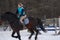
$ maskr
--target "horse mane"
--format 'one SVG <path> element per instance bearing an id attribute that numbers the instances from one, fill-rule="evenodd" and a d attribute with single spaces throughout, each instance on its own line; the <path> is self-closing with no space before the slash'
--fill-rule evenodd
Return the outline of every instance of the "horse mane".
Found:
<path id="1" fill-rule="evenodd" d="M 9 14 L 17 16 L 15 13 L 9 12 L 5 12 L 5 14 Z"/>
<path id="2" fill-rule="evenodd" d="M 3 14 L 1 14 L 1 19 L 7 21 L 11 22 L 14 21 L 19 20 L 16 14 L 15 14 L 11 12 L 6 12 Z"/>
<path id="3" fill-rule="evenodd" d="M 9 15 L 7 16 L 11 15 L 12 17 L 12 15 L 16 18 L 18 18 L 16 14 L 11 12 L 7 12 L 3 13 Z"/>

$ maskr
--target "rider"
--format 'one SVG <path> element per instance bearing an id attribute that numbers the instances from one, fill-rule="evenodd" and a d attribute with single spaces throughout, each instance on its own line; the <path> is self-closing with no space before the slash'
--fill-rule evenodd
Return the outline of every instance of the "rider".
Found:
<path id="1" fill-rule="evenodd" d="M 26 17 L 25 11 L 24 10 L 23 5 L 24 4 L 20 3 L 19 2 L 17 10 L 18 12 L 17 11 L 18 15 L 19 18 L 21 23 L 24 24 L 23 21 Z"/>

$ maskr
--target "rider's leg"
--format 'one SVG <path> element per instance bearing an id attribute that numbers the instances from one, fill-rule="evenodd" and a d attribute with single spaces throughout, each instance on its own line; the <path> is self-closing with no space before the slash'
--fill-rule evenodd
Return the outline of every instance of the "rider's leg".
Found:
<path id="1" fill-rule="evenodd" d="M 25 16 L 27 15 L 23 16 L 20 18 L 20 22 L 21 22 L 24 28 L 25 28 L 25 26 L 23 22 L 23 20 L 27 17 Z"/>
<path id="2" fill-rule="evenodd" d="M 20 21 L 23 25 L 23 21 L 26 17 L 26 15 L 20 17 Z"/>

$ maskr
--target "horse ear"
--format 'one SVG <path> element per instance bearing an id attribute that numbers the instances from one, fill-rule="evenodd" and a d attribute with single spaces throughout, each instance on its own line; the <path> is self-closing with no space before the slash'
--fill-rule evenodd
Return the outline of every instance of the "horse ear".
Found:
<path id="1" fill-rule="evenodd" d="M 0 18 L 0 25 L 2 25 L 2 20 Z"/>
<path id="2" fill-rule="evenodd" d="M 16 11 L 16 14 L 18 14 L 18 8 Z"/>

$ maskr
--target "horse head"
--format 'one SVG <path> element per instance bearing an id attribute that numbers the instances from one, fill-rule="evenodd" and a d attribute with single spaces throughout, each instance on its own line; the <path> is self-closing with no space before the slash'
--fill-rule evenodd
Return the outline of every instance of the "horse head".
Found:
<path id="1" fill-rule="evenodd" d="M 7 21 L 9 14 L 7 17 L 7 14 L 8 12 L 4 13 L 1 13 L 0 18 L 0 26 L 3 22 Z"/>
<path id="2" fill-rule="evenodd" d="M 0 18 L 0 24 L 1 26 L 3 22 L 3 18 L 1 13 Z"/>

